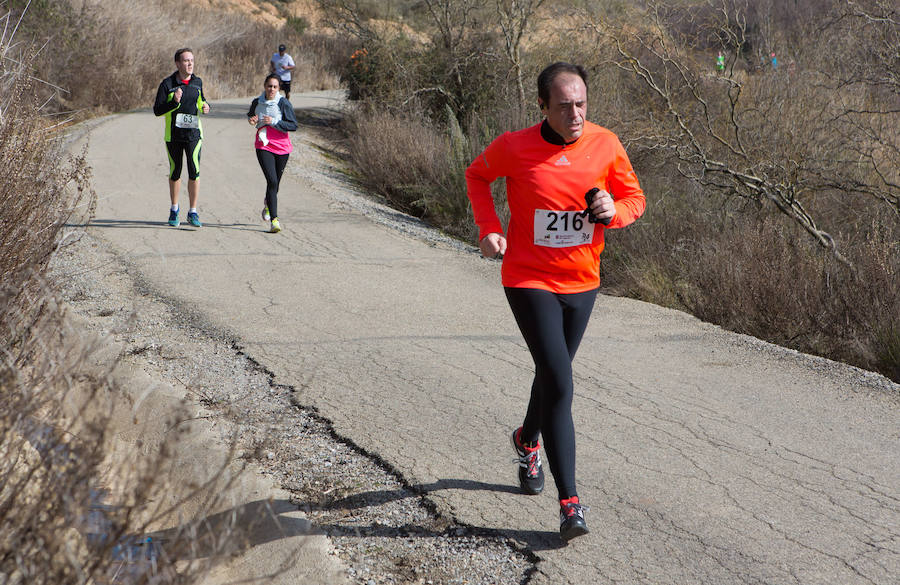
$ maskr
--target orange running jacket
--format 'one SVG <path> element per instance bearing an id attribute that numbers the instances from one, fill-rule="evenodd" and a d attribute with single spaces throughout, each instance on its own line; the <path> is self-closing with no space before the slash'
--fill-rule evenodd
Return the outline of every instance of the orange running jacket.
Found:
<path id="1" fill-rule="evenodd" d="M 555 145 L 541 138 L 540 124 L 515 132 L 507 132 L 493 141 L 466 170 L 467 193 L 472 205 L 480 239 L 491 232 L 504 233 L 495 209 L 490 184 L 499 177 L 506 177 L 507 198 L 511 216 L 507 234 L 507 248 L 501 268 L 502 283 L 505 287 L 542 289 L 563 294 L 583 292 L 599 287 L 599 255 L 604 247 L 604 229 L 625 227 L 634 221 L 644 212 L 645 198 L 623 146 L 613 132 L 586 121 L 582 134 L 573 144 Z M 589 223 L 587 217 L 581 214 L 586 208 L 585 193 L 594 186 L 606 190 L 614 197 L 616 212 L 609 226 Z"/>

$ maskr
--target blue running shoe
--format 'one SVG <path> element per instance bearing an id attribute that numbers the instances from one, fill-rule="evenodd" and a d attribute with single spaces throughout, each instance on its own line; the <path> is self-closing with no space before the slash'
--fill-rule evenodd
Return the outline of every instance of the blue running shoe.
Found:
<path id="1" fill-rule="evenodd" d="M 179 215 L 179 210 L 170 210 L 168 222 L 169 225 L 175 227 L 179 226 L 180 222 Z"/>
<path id="2" fill-rule="evenodd" d="M 195 227 L 203 227 L 199 219 L 199 214 L 196 212 L 189 212 L 187 217 L 190 224 Z"/>

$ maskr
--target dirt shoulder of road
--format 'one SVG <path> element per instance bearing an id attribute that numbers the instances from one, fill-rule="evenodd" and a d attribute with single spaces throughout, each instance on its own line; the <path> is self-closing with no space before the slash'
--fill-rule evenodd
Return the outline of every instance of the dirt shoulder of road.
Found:
<path id="1" fill-rule="evenodd" d="M 210 518 L 235 513 L 244 521 L 257 511 L 265 521 L 239 553 L 222 558 L 203 582 L 208 583 L 267 577 L 268 583 L 520 583 L 535 570 L 536 557 L 508 539 L 459 524 L 439 514 L 427 498 L 375 454 L 368 453 L 334 431 L 330 423 L 313 409 L 296 402 L 294 388 L 275 383 L 273 375 L 243 353 L 241 341 L 209 324 L 195 307 L 184 306 L 152 287 L 128 261 L 126 252 L 113 247 L 98 230 L 73 225 L 53 261 L 52 278 L 60 284 L 76 334 L 99 337 L 102 348 L 96 366 L 110 369 L 124 404 L 113 421 L 112 446 L 120 458 L 141 457 L 139 445 L 158 444 L 166 431 L 166 409 L 182 405 L 194 414 L 188 438 L 177 445 L 175 486 L 209 474 L 237 447 L 229 466 L 248 466 L 216 510 L 204 510 L 204 502 L 189 502 L 187 513 L 208 513 Z M 467 248 L 420 223 L 355 193 L 317 149 L 296 150 L 291 169 L 324 190 L 340 204 L 360 210 L 376 222 L 389 224 L 397 232 L 440 246 Z M 314 124 L 299 132 L 305 141 L 324 140 Z"/>

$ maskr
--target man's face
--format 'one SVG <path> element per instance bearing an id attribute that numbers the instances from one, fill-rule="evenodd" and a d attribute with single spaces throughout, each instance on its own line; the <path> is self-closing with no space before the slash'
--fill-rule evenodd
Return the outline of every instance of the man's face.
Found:
<path id="1" fill-rule="evenodd" d="M 194 55 L 190 52 L 185 52 L 180 55 L 179 59 L 176 63 L 177 68 L 183 79 L 186 78 L 192 74 L 194 66 Z"/>
<path id="2" fill-rule="evenodd" d="M 549 103 L 545 104 L 539 99 L 542 110 L 550 127 L 555 131 L 567 142 L 575 141 L 582 133 L 586 118 L 587 96 L 586 86 L 579 75 L 568 73 L 561 73 L 554 78 L 550 90 Z"/>

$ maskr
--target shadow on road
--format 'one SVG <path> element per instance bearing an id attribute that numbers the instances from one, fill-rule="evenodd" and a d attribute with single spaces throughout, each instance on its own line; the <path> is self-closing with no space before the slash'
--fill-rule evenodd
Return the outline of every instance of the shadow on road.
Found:
<path id="1" fill-rule="evenodd" d="M 430 530 L 421 526 L 410 524 L 395 526 L 376 524 L 368 526 L 349 526 L 337 524 L 318 524 L 317 526 L 331 535 L 367 537 L 373 536 L 405 538 L 418 536 L 423 537 L 457 537 L 461 538 L 474 536 L 490 538 L 511 539 L 523 544 L 530 551 L 552 550 L 565 547 L 565 543 L 561 541 L 556 531 L 542 531 L 492 528 L 470 525 L 462 527 L 452 527 L 441 530 Z M 305 503 L 311 509 L 337 511 L 382 505 L 389 502 L 410 498 L 416 498 L 441 490 L 461 490 L 521 494 L 517 487 L 506 484 L 495 484 L 465 479 L 441 479 L 431 483 L 412 485 L 406 488 L 365 492 L 319 504 Z"/>
<path id="2" fill-rule="evenodd" d="M 321 530 L 315 530 L 307 519 L 287 516 L 285 514 L 298 511 L 298 506 L 287 500 L 258 500 L 244 505 L 231 508 L 219 513 L 172 528 L 142 535 L 139 539 L 162 543 L 162 548 L 189 543 L 194 556 L 201 558 L 223 554 L 229 554 L 274 541 L 297 536 L 308 535 Z"/>
<path id="3" fill-rule="evenodd" d="M 84 535 L 89 544 L 110 555 L 115 576 L 111 581 L 100 579 L 99 585 L 126 582 L 155 582 L 150 577 L 166 574 L 164 567 L 173 562 L 208 560 L 212 561 L 225 560 L 259 545 L 293 537 L 313 534 L 312 524 L 305 519 L 283 515 L 298 511 L 298 507 L 286 500 L 259 500 L 202 518 L 196 518 L 170 529 L 126 535 L 116 540 L 113 546 L 109 547 L 108 533 L 102 529 L 110 527 L 103 517 L 114 507 L 106 506 L 94 506 L 91 511 L 95 530 Z M 277 563 L 270 568 L 275 575 L 293 566 L 299 556 L 291 554 L 287 563 Z M 298 550 L 304 545 L 301 540 L 290 545 Z"/>
<path id="4" fill-rule="evenodd" d="M 141 229 L 152 228 L 162 228 L 170 230 L 175 229 L 179 229 L 193 231 L 198 229 L 209 228 L 232 229 L 236 230 L 268 232 L 268 227 L 262 227 L 258 224 L 236 223 L 223 223 L 203 222 L 203 228 L 195 228 L 185 221 L 181 223 L 178 227 L 169 226 L 166 220 L 156 221 L 136 220 L 94 219 L 87 223 L 67 223 L 65 227 L 71 227 L 84 228 L 89 227 Z"/>
<path id="5" fill-rule="evenodd" d="M 190 558 L 198 559 L 234 554 L 266 543 L 289 538 L 314 534 L 348 537 L 427 538 L 464 538 L 479 537 L 514 541 L 531 551 L 555 550 L 566 546 L 555 531 L 525 530 L 451 525 L 437 529 L 410 523 L 395 525 L 376 523 L 365 525 L 350 525 L 337 522 L 313 524 L 305 519 L 287 515 L 300 510 L 343 511 L 368 506 L 375 506 L 406 498 L 417 498 L 437 490 L 456 489 L 519 494 L 516 487 L 461 479 L 444 479 L 428 484 L 422 484 L 394 490 L 382 490 L 366 492 L 322 504 L 284 500 L 258 500 L 171 528 L 149 533 L 127 535 L 121 539 L 116 554 L 131 561 L 169 554 L 190 543 Z"/>
<path id="6" fill-rule="evenodd" d="M 252 98 L 249 98 L 245 104 L 216 103 L 212 104 L 210 111 L 205 117 L 207 118 L 238 119 L 242 121 L 246 124 L 247 118 L 247 114 Z"/>
<path id="7" fill-rule="evenodd" d="M 341 120 L 343 115 L 340 111 L 330 108 L 324 107 L 312 107 L 308 108 L 295 108 L 295 115 L 300 126 L 334 128 Z"/>
<path id="8" fill-rule="evenodd" d="M 314 106 L 305 108 L 293 105 L 299 126 L 324 127 L 333 127 L 342 119 L 342 113 L 337 109 L 330 107 Z M 210 118 L 240 120 L 246 123 L 248 110 L 253 98 L 249 98 L 245 104 L 216 103 L 205 117 Z"/>
<path id="9" fill-rule="evenodd" d="M 345 509 L 353 509 L 371 506 L 375 506 L 420 495 L 425 495 L 440 490 L 455 489 L 473 491 L 487 491 L 516 494 L 521 493 L 517 487 L 511 485 L 491 484 L 479 481 L 460 479 L 442 479 L 432 483 L 414 485 L 407 488 L 401 488 L 393 490 L 387 490 L 364 492 L 336 500 L 331 501 L 325 506 L 314 506 L 314 508 Z"/>

